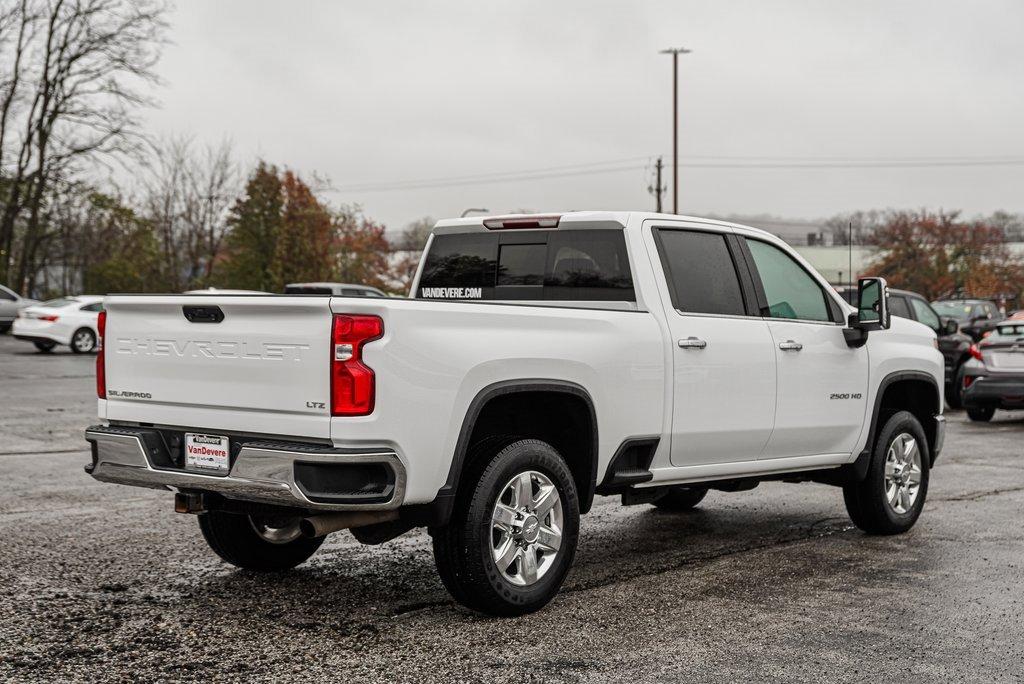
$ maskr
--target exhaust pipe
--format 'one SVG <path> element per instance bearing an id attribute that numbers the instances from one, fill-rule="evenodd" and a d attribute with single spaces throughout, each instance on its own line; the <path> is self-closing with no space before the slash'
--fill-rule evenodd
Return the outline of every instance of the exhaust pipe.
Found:
<path id="1" fill-rule="evenodd" d="M 388 511 L 359 511 L 332 513 L 307 517 L 300 520 L 299 525 L 300 531 L 303 536 L 310 538 L 322 537 L 330 533 L 355 527 L 360 527 L 399 519 L 399 514 L 397 510 Z"/>

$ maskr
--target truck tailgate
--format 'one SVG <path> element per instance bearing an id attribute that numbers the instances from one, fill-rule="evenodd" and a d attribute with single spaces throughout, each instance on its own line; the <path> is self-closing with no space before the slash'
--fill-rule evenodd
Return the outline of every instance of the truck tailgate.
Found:
<path id="1" fill-rule="evenodd" d="M 331 315 L 328 297 L 237 296 L 227 295 L 158 296 L 111 296 L 106 299 L 105 355 L 107 399 L 105 403 L 106 419 L 267 434 L 330 438 L 330 368 Z"/>

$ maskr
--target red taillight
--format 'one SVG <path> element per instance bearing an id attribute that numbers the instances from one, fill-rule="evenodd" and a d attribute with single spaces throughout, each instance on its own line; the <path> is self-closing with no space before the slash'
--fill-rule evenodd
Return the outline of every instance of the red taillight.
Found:
<path id="1" fill-rule="evenodd" d="M 373 370 L 362 362 L 362 349 L 366 343 L 380 338 L 383 334 L 383 321 L 377 315 L 337 315 L 333 316 L 331 359 L 331 414 L 337 416 L 357 416 L 370 414 L 373 410 L 375 397 L 375 378 Z"/>
<path id="2" fill-rule="evenodd" d="M 56 322 L 59 317 L 55 315 L 38 315 L 36 318 L 39 320 L 50 322 Z"/>
<path id="3" fill-rule="evenodd" d="M 106 399 L 105 366 L 105 337 L 106 311 L 101 311 L 98 315 L 97 326 L 99 334 L 99 340 L 100 348 L 98 351 L 96 361 L 96 387 L 98 399 Z"/>
<path id="4" fill-rule="evenodd" d="M 545 215 L 543 216 L 519 216 L 497 217 L 488 218 L 483 220 L 483 225 L 490 230 L 507 229 L 525 229 L 548 228 L 555 228 L 559 225 L 560 215 Z"/>
<path id="5" fill-rule="evenodd" d="M 976 344 L 972 344 L 969 348 L 969 352 L 970 356 L 979 361 L 983 361 L 983 357 L 981 352 Z"/>

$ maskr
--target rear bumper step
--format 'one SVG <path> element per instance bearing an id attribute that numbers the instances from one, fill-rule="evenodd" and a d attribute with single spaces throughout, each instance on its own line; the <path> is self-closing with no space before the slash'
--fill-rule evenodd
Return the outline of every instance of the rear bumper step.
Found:
<path id="1" fill-rule="evenodd" d="M 158 430 L 142 428 L 96 426 L 86 429 L 85 436 L 92 449 L 92 460 L 85 471 L 98 481 L 174 491 L 216 492 L 230 499 L 307 509 L 313 511 L 384 510 L 397 508 L 402 504 L 406 485 L 405 467 L 392 449 L 341 449 L 317 445 L 291 444 L 262 441 L 248 441 L 241 444 L 226 475 L 206 474 L 180 468 L 159 466 L 154 464 L 166 462 L 159 450 L 166 448 Z"/>

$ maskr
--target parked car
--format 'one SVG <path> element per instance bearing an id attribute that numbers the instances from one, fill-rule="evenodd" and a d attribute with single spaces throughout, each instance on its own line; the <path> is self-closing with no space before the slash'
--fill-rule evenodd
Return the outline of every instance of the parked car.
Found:
<path id="1" fill-rule="evenodd" d="M 986 332 L 995 328 L 996 324 L 1005 318 L 998 308 L 992 301 L 979 299 L 951 299 L 932 302 L 933 309 L 941 316 L 947 316 L 957 320 L 961 331 L 969 335 L 976 341 L 980 340 Z"/>
<path id="2" fill-rule="evenodd" d="M 0 335 L 8 332 L 17 316 L 19 311 L 31 305 L 38 304 L 37 300 L 22 297 L 15 292 L 6 287 L 0 285 Z"/>
<path id="3" fill-rule="evenodd" d="M 33 343 L 40 352 L 49 352 L 59 344 L 69 346 L 74 353 L 86 353 L 96 351 L 100 338 L 98 323 L 98 317 L 103 308 L 103 296 L 84 295 L 64 297 L 52 300 L 23 309 L 14 323 L 12 332 L 15 338 Z"/>
<path id="4" fill-rule="evenodd" d="M 175 491 L 175 511 L 194 514 L 210 548 L 228 563 L 257 571 L 283 571 L 306 561 L 329 533 L 348 528 L 361 543 L 380 544 L 418 526 L 429 526 L 438 573 L 456 600 L 480 612 L 512 616 L 539 609 L 556 594 L 574 558 L 580 521 L 598 493 L 677 512 L 694 508 L 712 491 L 750 490 L 764 480 L 811 481 L 840 486 L 853 523 L 871 534 L 899 534 L 913 527 L 925 501 L 930 471 L 943 445 L 943 359 L 927 326 L 889 315 L 884 279 L 862 279 L 858 310 L 844 303 L 812 267 L 779 238 L 763 231 L 718 221 L 644 213 L 582 212 L 442 221 L 433 230 L 410 298 L 268 297 L 109 296 L 100 325 L 108 341 L 97 361 L 98 425 L 86 429 L 92 458 L 86 469 L 96 480 Z"/>
<path id="5" fill-rule="evenodd" d="M 935 331 L 939 350 L 943 354 L 945 366 L 945 397 L 948 405 L 953 409 L 961 408 L 962 379 L 960 375 L 963 363 L 971 358 L 970 347 L 974 340 L 968 335 L 959 330 L 959 323 L 955 318 L 939 315 L 923 296 L 913 292 L 890 288 L 890 314 L 918 321 Z"/>
<path id="6" fill-rule="evenodd" d="M 964 364 L 962 375 L 962 390 L 963 404 L 971 421 L 990 421 L 997 409 L 1016 410 L 1024 409 L 1024 320 L 1001 321 L 987 338 L 971 347 L 971 360 Z"/>
<path id="7" fill-rule="evenodd" d="M 314 283 L 295 283 L 286 285 L 284 294 L 303 294 L 326 295 L 350 297 L 389 297 L 386 293 L 377 288 L 365 285 L 324 282 Z"/>

